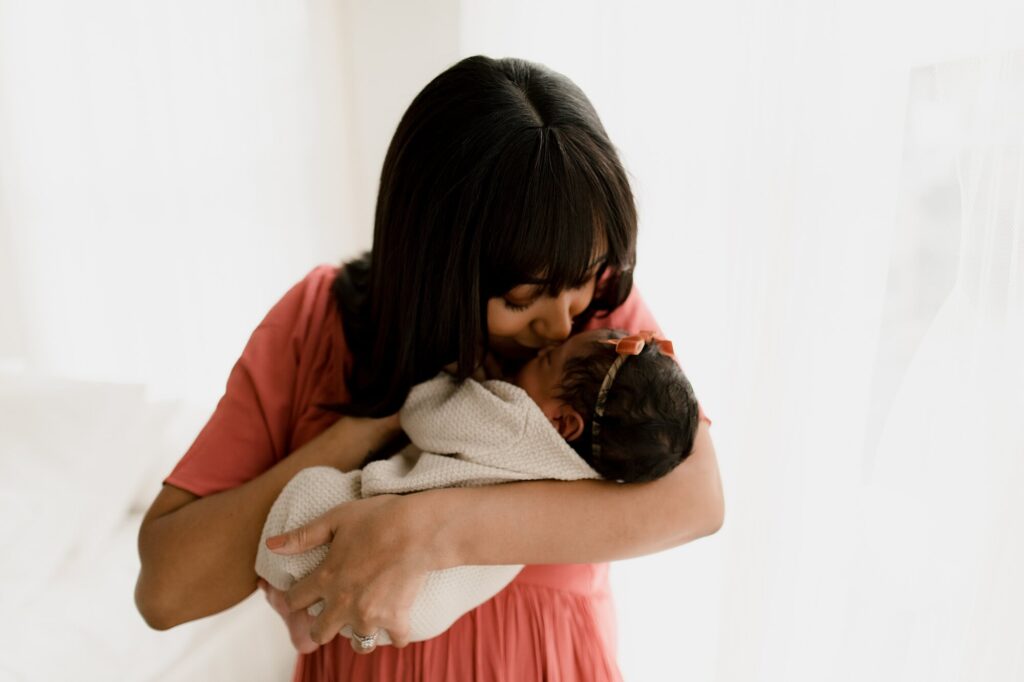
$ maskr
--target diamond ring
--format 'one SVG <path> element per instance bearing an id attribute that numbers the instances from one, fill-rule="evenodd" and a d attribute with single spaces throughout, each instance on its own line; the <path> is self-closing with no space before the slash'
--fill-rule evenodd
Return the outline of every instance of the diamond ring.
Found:
<path id="1" fill-rule="evenodd" d="M 372 649 L 376 645 L 376 641 L 379 631 L 367 636 L 359 635 L 353 628 L 352 633 L 353 638 L 357 641 L 360 648 L 364 650 Z"/>

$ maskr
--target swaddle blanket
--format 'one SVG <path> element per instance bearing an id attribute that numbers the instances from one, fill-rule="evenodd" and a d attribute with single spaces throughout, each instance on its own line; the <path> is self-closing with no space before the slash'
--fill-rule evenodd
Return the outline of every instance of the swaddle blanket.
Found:
<path id="1" fill-rule="evenodd" d="M 388 459 L 369 463 L 362 469 L 345 473 L 332 467 L 318 466 L 302 470 L 285 486 L 270 510 L 259 542 L 255 571 L 277 589 L 286 590 L 317 567 L 328 554 L 327 544 L 298 555 L 278 555 L 266 548 L 266 539 L 303 525 L 341 503 L 380 494 L 399 494 L 441 487 L 483 486 L 522 480 L 550 479 L 569 480 L 601 478 L 559 434 L 533 400 L 520 388 L 504 381 L 467 379 L 460 385 L 445 373 L 413 387 L 400 412 L 400 423 L 412 443 Z M 445 632 L 458 618 L 501 591 L 524 567 L 520 565 L 459 566 L 430 572 L 410 610 L 410 641 L 426 640 Z M 322 599 L 308 608 L 310 615 L 319 615 L 323 608 Z M 379 644 L 392 643 L 385 630 L 380 631 Z M 351 627 L 347 624 L 340 633 L 351 638 Z"/>

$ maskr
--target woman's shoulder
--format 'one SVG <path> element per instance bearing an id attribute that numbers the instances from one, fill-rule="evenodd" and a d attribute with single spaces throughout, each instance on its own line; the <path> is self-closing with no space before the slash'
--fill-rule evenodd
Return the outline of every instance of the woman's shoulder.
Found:
<path id="1" fill-rule="evenodd" d="M 340 369 L 348 359 L 330 288 L 338 267 L 322 264 L 310 269 L 281 294 L 252 333 L 228 376 L 224 393 L 210 418 L 165 482 L 201 496 L 236 487 L 265 471 L 328 425 L 312 406 L 319 398 L 333 400 L 345 398 Z"/>
<path id="2" fill-rule="evenodd" d="M 345 338 L 341 317 L 342 313 L 336 297 L 337 288 L 335 282 L 343 266 L 321 263 L 312 268 L 282 299 L 282 304 L 293 307 L 291 331 L 298 345 L 296 350 L 301 357 L 311 359 L 315 366 L 319 360 L 330 357 L 347 366 L 350 361 L 350 350 Z M 312 369 L 322 371 L 322 367 Z"/>
<path id="3" fill-rule="evenodd" d="M 340 271 L 340 266 L 325 263 L 316 265 L 297 281 L 293 283 L 272 307 L 261 322 L 260 327 L 275 327 L 289 334 L 293 342 L 303 344 L 303 342 L 336 331 L 340 326 L 340 314 L 334 292 L 334 283 Z"/>
<path id="4" fill-rule="evenodd" d="M 255 334 L 271 335 L 278 340 L 276 344 L 290 346 L 296 358 L 308 357 L 322 349 L 326 345 L 338 346 L 340 350 L 347 352 L 338 308 L 333 291 L 333 284 L 340 270 L 339 266 L 322 263 L 309 270 L 286 290 L 271 307 L 257 327 Z"/>
<path id="5" fill-rule="evenodd" d="M 321 318 L 333 308 L 336 308 L 332 291 L 334 282 L 340 270 L 340 266 L 323 263 L 315 266 L 304 275 L 299 281 L 294 284 L 279 302 L 277 306 L 283 306 L 290 309 L 293 316 L 300 320 Z"/>

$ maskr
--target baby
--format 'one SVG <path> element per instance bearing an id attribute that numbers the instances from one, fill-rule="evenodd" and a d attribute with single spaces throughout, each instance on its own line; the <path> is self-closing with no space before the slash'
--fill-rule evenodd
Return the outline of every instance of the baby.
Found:
<path id="1" fill-rule="evenodd" d="M 514 381 L 537 405 L 559 433 L 585 461 L 605 479 L 631 483 L 654 480 L 670 472 L 690 454 L 701 412 L 689 381 L 673 358 L 671 342 L 656 339 L 650 331 L 631 336 L 619 330 L 598 329 L 573 336 L 561 345 L 543 350 L 520 370 Z"/>
<path id="2" fill-rule="evenodd" d="M 266 548 L 266 539 L 302 526 L 340 503 L 379 494 L 399 494 L 440 487 L 489 485 L 519 480 L 602 478 L 624 483 L 651 481 L 670 472 L 690 454 L 701 412 L 690 384 L 672 356 L 671 343 L 644 332 L 631 336 L 619 330 L 594 330 L 575 335 L 561 345 L 543 350 L 519 370 L 512 381 L 468 379 L 460 383 L 444 373 L 413 388 L 399 413 L 400 422 L 412 444 L 390 458 L 366 464 L 362 469 L 345 473 L 330 467 L 310 467 L 298 473 L 284 488 L 269 512 L 258 549 L 255 571 L 278 590 L 285 590 L 319 565 L 327 553 L 327 545 L 296 555 L 278 555 Z M 445 631 L 456 619 L 506 587 L 523 565 L 460 566 L 430 573 L 410 611 L 410 641 L 429 639 Z M 317 616 L 323 608 L 322 600 L 308 608 L 308 615 Z M 345 625 L 340 634 L 351 637 L 351 626 Z M 384 630 L 379 643 L 391 643 Z"/>

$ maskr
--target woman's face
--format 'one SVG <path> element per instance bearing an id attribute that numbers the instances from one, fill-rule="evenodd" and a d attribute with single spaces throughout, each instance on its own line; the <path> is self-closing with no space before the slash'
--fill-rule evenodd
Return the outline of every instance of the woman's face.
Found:
<path id="1" fill-rule="evenodd" d="M 569 360 L 593 354 L 593 342 L 609 337 L 609 331 L 605 329 L 595 329 L 576 334 L 563 343 L 556 346 L 549 346 L 539 351 L 536 356 L 525 364 L 514 377 L 513 382 L 527 393 L 546 413 L 550 407 L 559 405 L 563 402 L 558 395 L 565 377 L 565 367 Z"/>
<path id="2" fill-rule="evenodd" d="M 534 356 L 539 349 L 561 342 L 568 338 L 573 326 L 573 319 L 584 311 L 590 304 L 593 297 L 596 283 L 596 268 L 593 274 L 580 288 L 565 289 L 556 297 L 547 294 L 543 285 L 524 284 L 514 287 L 503 296 L 489 299 L 487 307 L 487 318 L 490 346 L 498 355 L 511 359 L 520 359 Z"/>

